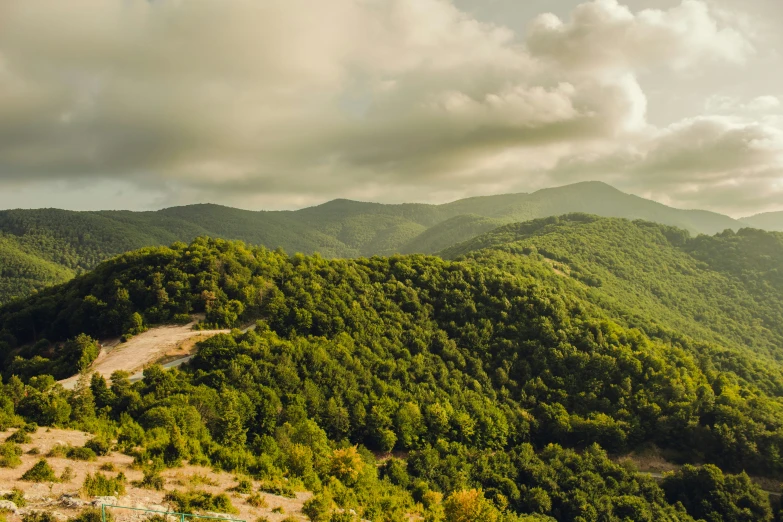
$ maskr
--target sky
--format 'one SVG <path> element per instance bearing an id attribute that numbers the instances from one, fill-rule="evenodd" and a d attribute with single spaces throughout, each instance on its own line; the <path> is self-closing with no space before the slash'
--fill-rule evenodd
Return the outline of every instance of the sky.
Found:
<path id="1" fill-rule="evenodd" d="M 783 4 L 775 0 L 363 0 L 0 0 L 0 208 L 152 209 L 207 201 L 249 209 L 295 209 L 337 198 L 384 202 L 444 202 L 471 196 L 535 190 L 587 180 L 602 180 L 622 190 L 681 208 L 704 208 L 738 217 L 783 209 Z"/>

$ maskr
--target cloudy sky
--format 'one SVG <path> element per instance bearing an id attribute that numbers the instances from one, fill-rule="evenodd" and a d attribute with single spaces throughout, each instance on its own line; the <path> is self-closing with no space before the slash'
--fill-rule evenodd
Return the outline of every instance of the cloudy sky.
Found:
<path id="1" fill-rule="evenodd" d="M 473 195 L 528 191 L 586 180 L 604 180 L 620 189 L 682 208 L 704 208 L 739 216 L 783 208 L 783 2 L 775 0 L 70 0 L 0 0 L 0 208 L 33 207 L 146 209 L 198 202 L 213 202 L 253 209 L 299 208 L 338 197 L 385 202 L 442 202 Z"/>

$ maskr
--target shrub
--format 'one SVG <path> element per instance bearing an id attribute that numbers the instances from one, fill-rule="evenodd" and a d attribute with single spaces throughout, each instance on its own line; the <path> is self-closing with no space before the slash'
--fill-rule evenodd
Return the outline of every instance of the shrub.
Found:
<path id="1" fill-rule="evenodd" d="M 252 506 L 258 508 L 268 508 L 268 503 L 264 497 L 257 493 L 252 493 L 247 499 L 247 503 Z"/>
<path id="2" fill-rule="evenodd" d="M 189 484 L 194 487 L 201 485 L 216 486 L 218 483 L 208 476 L 204 474 L 200 473 L 193 473 L 189 478 Z"/>
<path id="3" fill-rule="evenodd" d="M 68 522 L 102 522 L 102 513 L 100 508 L 91 507 L 84 510 L 77 516 L 69 520 Z M 113 522 L 113 515 L 107 509 L 105 512 L 106 518 L 106 522 Z"/>
<path id="4" fill-rule="evenodd" d="M 10 493 L 7 493 L 1 497 L 3 500 L 7 500 L 12 502 L 18 507 L 23 507 L 26 505 L 26 501 L 24 497 L 24 493 L 21 489 L 17 488 L 13 488 Z"/>
<path id="5" fill-rule="evenodd" d="M 292 487 L 288 484 L 280 479 L 274 480 L 265 480 L 261 482 L 260 491 L 280 496 L 291 498 L 295 498 L 295 493 Z"/>
<path id="6" fill-rule="evenodd" d="M 103 471 L 107 471 L 111 472 L 116 471 L 116 466 L 111 462 L 107 462 L 100 465 L 99 469 Z"/>
<path id="7" fill-rule="evenodd" d="M 88 461 L 92 461 L 96 459 L 96 453 L 92 449 L 85 447 L 72 447 L 68 449 L 66 456 L 70 459 L 75 460 Z"/>
<path id="8" fill-rule="evenodd" d="M 164 489 L 165 481 L 156 469 L 149 468 L 144 470 L 142 480 L 133 482 L 134 486 L 146 489 L 161 491 Z"/>
<path id="9" fill-rule="evenodd" d="M 6 442 L 0 445 L 0 467 L 15 468 L 21 465 L 20 455 L 22 454 L 22 449 L 16 443 L 10 442 Z"/>
<path id="10" fill-rule="evenodd" d="M 93 451 L 97 456 L 104 456 L 108 455 L 111 451 L 112 445 L 111 441 L 107 439 L 99 437 L 94 437 L 85 443 L 84 447 L 89 449 Z"/>
<path id="11" fill-rule="evenodd" d="M 73 479 L 74 475 L 73 470 L 70 466 L 67 466 L 63 471 L 61 475 L 60 480 L 63 482 L 69 482 Z"/>
<path id="12" fill-rule="evenodd" d="M 22 522 L 58 522 L 52 513 L 43 511 L 33 511 L 26 514 L 22 516 Z"/>
<path id="13" fill-rule="evenodd" d="M 331 516 L 333 505 L 333 501 L 330 495 L 325 491 L 312 497 L 312 498 L 305 502 L 302 508 L 302 512 L 313 522 L 329 522 Z"/>
<path id="14" fill-rule="evenodd" d="M 110 478 L 97 471 L 95 474 L 88 474 L 84 481 L 82 488 L 82 492 L 89 496 L 120 496 L 125 494 L 125 485 L 127 481 L 124 474 L 120 473 L 114 478 Z"/>
<path id="15" fill-rule="evenodd" d="M 252 490 L 252 485 L 253 487 L 252 481 L 246 478 L 240 478 L 237 485 L 232 488 L 231 487 L 231 491 L 235 491 L 239 493 L 250 493 Z"/>
<path id="16" fill-rule="evenodd" d="M 42 458 L 32 467 L 22 475 L 21 480 L 32 482 L 59 482 L 59 480 L 56 476 L 53 469 L 52 469 L 47 460 Z"/>
<path id="17" fill-rule="evenodd" d="M 283 514 L 284 512 L 284 510 L 282 506 L 277 506 L 272 509 L 273 514 L 274 513 Z"/>
<path id="18" fill-rule="evenodd" d="M 32 442 L 32 440 L 30 436 L 27 432 L 20 428 L 12 434 L 6 438 L 6 442 L 14 443 L 19 444 L 24 444 Z"/>
<path id="19" fill-rule="evenodd" d="M 209 511 L 221 513 L 238 513 L 238 510 L 232 505 L 231 501 L 227 495 L 223 493 L 216 495 L 203 491 L 197 491 L 193 490 L 185 492 L 175 490 L 165 496 L 165 500 L 173 502 L 177 507 L 177 511 L 183 513 L 194 513 L 198 511 Z"/>
<path id="20" fill-rule="evenodd" d="M 67 456 L 70 446 L 65 445 L 61 444 L 55 444 L 46 454 L 47 457 L 57 457 L 64 458 Z"/>

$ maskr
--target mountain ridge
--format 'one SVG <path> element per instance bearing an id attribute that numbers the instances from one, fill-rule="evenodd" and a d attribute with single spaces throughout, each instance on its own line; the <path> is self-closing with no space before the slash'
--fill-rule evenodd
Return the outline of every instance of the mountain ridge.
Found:
<path id="1" fill-rule="evenodd" d="M 162 246 L 178 241 L 188 242 L 200 236 L 239 240 L 273 249 L 344 258 L 402 253 L 433 253 L 491 230 L 492 226 L 575 212 L 583 212 L 602 216 L 647 220 L 681 228 L 693 234 L 714 234 L 727 229 L 738 230 L 748 224 L 723 215 L 706 211 L 677 209 L 621 191 L 603 182 L 582 182 L 533 192 L 471 197 L 437 205 L 421 203 L 387 204 L 337 199 L 315 206 L 293 211 L 244 210 L 211 203 L 204 203 L 137 212 L 124 210 L 70 211 L 57 209 L 15 210 L 0 211 L 0 233 L 29 246 L 28 253 L 72 273 L 91 269 L 102 261 L 127 251 L 149 246 Z M 25 282 L 14 280 L 8 276 L 0 284 L 12 290 L 0 294 L 0 303 L 26 295 L 52 281 L 51 277 Z M 51 273 L 51 266 L 45 269 L 34 259 L 28 259 L 32 273 Z M 19 256 L 0 245 L 0 264 Z"/>

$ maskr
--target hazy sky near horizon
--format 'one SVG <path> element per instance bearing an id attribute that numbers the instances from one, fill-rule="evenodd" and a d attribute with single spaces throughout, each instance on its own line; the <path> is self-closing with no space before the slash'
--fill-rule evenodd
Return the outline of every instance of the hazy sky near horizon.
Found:
<path id="1" fill-rule="evenodd" d="M 208 201 L 251 209 L 299 208 L 339 197 L 385 202 L 442 202 L 469 196 L 533 190 L 587 180 L 600 180 L 632 193 L 681 208 L 702 208 L 739 216 L 783 208 L 783 3 L 778 0 L 299 0 L 0 0 L 0 208 L 145 209 Z"/>

